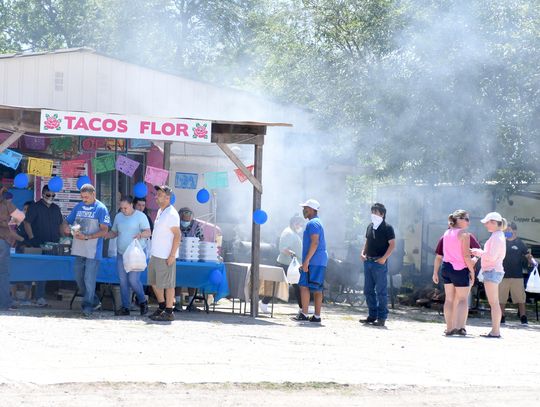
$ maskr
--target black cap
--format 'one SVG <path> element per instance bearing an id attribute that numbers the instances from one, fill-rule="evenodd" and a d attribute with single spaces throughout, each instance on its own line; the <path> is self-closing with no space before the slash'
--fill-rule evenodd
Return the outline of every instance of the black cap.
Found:
<path id="1" fill-rule="evenodd" d="M 157 191 L 163 191 L 166 195 L 171 196 L 172 194 L 172 190 L 169 186 L 165 185 L 161 185 L 159 186 L 157 185 L 153 188 Z"/>

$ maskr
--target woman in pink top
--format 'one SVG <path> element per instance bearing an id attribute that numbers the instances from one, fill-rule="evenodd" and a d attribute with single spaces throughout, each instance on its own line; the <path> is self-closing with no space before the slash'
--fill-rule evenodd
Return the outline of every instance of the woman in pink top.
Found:
<path id="1" fill-rule="evenodd" d="M 470 235 L 466 230 L 469 224 L 469 216 L 465 210 L 457 210 L 448 216 L 449 229 L 443 234 L 443 256 L 436 256 L 434 265 L 433 280 L 435 284 L 439 284 L 439 269 L 442 264 L 441 278 L 444 284 L 445 295 L 444 314 L 447 327 L 445 332 L 446 336 L 457 335 L 466 335 L 465 325 L 468 313 L 468 297 L 470 289 L 474 281 L 474 264 L 470 255 Z"/>
<path id="2" fill-rule="evenodd" d="M 470 249 L 473 254 L 481 258 L 481 270 L 478 276 L 479 281 L 483 281 L 486 293 L 491 310 L 492 326 L 491 332 L 481 336 L 489 338 L 500 338 L 500 323 L 502 314 L 499 302 L 499 295 L 498 286 L 504 276 L 503 261 L 506 254 L 506 240 L 504 235 L 504 231 L 507 227 L 507 221 L 498 212 L 490 212 L 481 221 L 484 225 L 491 235 L 484 245 L 484 250 L 478 249 Z"/>

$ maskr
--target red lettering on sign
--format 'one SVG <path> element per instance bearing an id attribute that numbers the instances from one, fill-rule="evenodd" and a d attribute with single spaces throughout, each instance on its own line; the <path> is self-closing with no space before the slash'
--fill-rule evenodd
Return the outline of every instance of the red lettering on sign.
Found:
<path id="1" fill-rule="evenodd" d="M 170 123 L 165 123 L 162 125 L 162 129 L 161 129 L 164 135 L 170 136 L 174 134 L 175 134 L 175 128 L 174 124 Z"/>
<path id="2" fill-rule="evenodd" d="M 99 126 L 100 121 L 101 123 L 101 119 L 99 118 L 93 118 L 89 120 L 89 128 L 94 131 L 100 131 L 101 129 Z M 98 125 L 95 125 L 96 121 L 98 124 Z"/>
<path id="3" fill-rule="evenodd" d="M 77 118 L 74 116 L 64 116 L 64 118 L 67 122 L 67 127 L 68 129 L 72 129 L 73 121 Z"/>
<path id="4" fill-rule="evenodd" d="M 81 129 L 81 128 L 88 131 L 89 129 L 85 120 L 82 116 L 81 118 L 78 119 L 74 127 L 72 128 L 75 130 Z"/>
<path id="5" fill-rule="evenodd" d="M 104 119 L 102 123 L 102 127 L 104 131 L 111 132 L 115 130 L 116 128 L 116 124 L 115 120 L 111 119 Z"/>
<path id="6" fill-rule="evenodd" d="M 126 133 L 128 128 L 127 127 L 127 120 L 123 119 L 122 119 L 118 121 L 118 125 L 117 130 L 119 133 Z"/>
<path id="7" fill-rule="evenodd" d="M 160 135 L 161 133 L 160 131 L 156 129 L 156 124 L 157 123 L 153 122 L 151 124 L 151 134 L 156 135 Z"/>
<path id="8" fill-rule="evenodd" d="M 144 134 L 149 127 L 150 123 L 151 122 L 145 121 L 141 121 L 140 124 L 140 131 L 139 129 L 140 134 Z"/>
<path id="9" fill-rule="evenodd" d="M 176 135 L 179 136 L 182 134 L 183 136 L 188 137 L 189 137 L 188 132 L 188 125 L 180 123 L 179 122 L 176 126 Z"/>

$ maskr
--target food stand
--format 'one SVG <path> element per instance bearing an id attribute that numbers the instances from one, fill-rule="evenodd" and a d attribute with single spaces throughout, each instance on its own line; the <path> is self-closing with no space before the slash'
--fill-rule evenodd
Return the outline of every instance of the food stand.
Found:
<path id="1" fill-rule="evenodd" d="M 22 154 L 9 148 L 25 136 L 48 140 L 51 147 L 48 153 L 47 141 L 31 152 L 23 151 L 27 156 L 27 172 L 35 176 L 41 182 L 47 182 L 50 176 L 66 177 L 64 184 L 69 189 L 62 192 L 63 210 L 69 212 L 76 201 L 73 186 L 79 176 L 88 175 L 96 185 L 99 199 L 106 204 L 112 213 L 116 210 L 116 194 L 130 193 L 135 183 L 143 181 L 149 185 L 157 184 L 169 177 L 170 147 L 172 142 L 215 143 L 253 185 L 253 211 L 260 210 L 262 189 L 262 152 L 267 126 L 290 126 L 282 123 L 238 122 L 200 120 L 177 118 L 156 118 L 100 113 L 63 111 L 11 106 L 0 106 L 0 130 L 8 134 L 0 145 L 0 152 L 13 164 L 12 155 L 20 154 L 15 170 L 23 159 Z M 251 288 L 251 316 L 258 316 L 260 224 L 253 222 L 252 231 Z M 29 280 L 28 267 L 45 270 L 45 263 L 52 261 L 48 256 L 30 258 L 23 255 L 13 255 L 11 261 L 13 281 Z M 254 146 L 254 170 L 253 175 L 229 147 L 230 143 L 241 144 L 250 144 Z M 210 288 L 207 282 L 198 275 L 199 281 L 194 281 L 191 274 L 183 271 L 193 269 L 192 265 L 178 262 L 178 285 Z M 136 170 L 130 173 L 124 168 L 118 168 L 118 156 L 134 160 L 134 144 L 143 157 Z M 98 278 L 106 282 L 116 282 L 116 273 L 110 272 L 109 261 L 104 260 Z M 160 149 L 155 146 L 156 142 L 164 142 L 161 168 L 147 164 L 159 162 Z M 209 269 L 222 271 L 224 284 L 226 284 L 224 265 L 208 263 Z M 33 276 L 30 280 L 39 281 L 49 276 L 53 279 L 68 276 L 43 273 L 43 277 Z M 211 290 L 223 294 L 226 288 L 218 285 Z M 68 259 L 60 269 L 70 269 Z M 41 188 L 36 188 L 36 200 Z M 144 179 L 141 173 L 146 168 Z M 69 280 L 73 280 L 72 271 Z M 76 138 L 80 143 L 73 143 Z"/>

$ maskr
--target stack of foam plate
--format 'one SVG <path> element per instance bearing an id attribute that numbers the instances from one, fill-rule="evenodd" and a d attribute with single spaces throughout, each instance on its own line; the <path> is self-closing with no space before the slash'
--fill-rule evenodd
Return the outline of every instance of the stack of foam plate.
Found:
<path id="1" fill-rule="evenodd" d="M 218 262 L 218 248 L 216 242 L 199 242 L 199 260 L 207 262 Z"/>
<path id="2" fill-rule="evenodd" d="M 195 237 L 183 237 L 181 243 L 179 253 L 179 259 L 187 261 L 193 261 L 195 262 L 199 260 L 199 238 Z"/>

